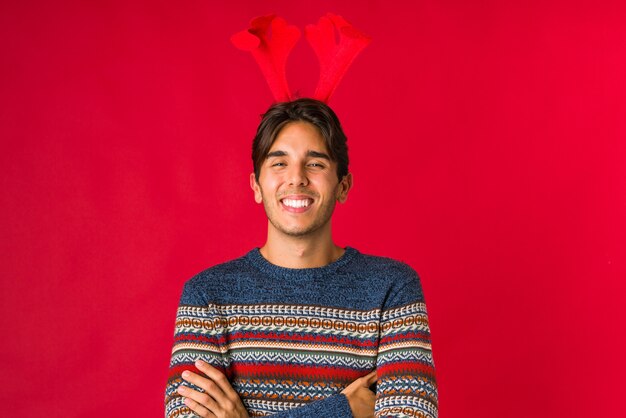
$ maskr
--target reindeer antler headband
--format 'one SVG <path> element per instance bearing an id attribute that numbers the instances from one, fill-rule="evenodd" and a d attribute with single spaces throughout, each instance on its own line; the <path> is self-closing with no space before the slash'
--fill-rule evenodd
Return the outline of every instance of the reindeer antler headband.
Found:
<path id="1" fill-rule="evenodd" d="M 249 29 L 237 33 L 230 38 L 235 46 L 252 54 L 266 79 L 275 99 L 280 102 L 293 100 L 294 98 L 289 88 L 286 77 L 286 63 L 288 56 L 300 37 L 300 31 L 297 27 L 290 25 L 282 18 L 275 15 L 256 17 L 251 21 Z M 315 52 L 320 63 L 320 77 L 313 98 L 327 103 L 341 79 L 355 58 L 369 43 L 371 39 L 353 27 L 340 16 L 329 13 L 325 16 L 320 18 L 317 25 L 307 25 L 305 29 L 305 37 Z M 335 29 L 339 34 L 339 43 L 336 42 Z"/>

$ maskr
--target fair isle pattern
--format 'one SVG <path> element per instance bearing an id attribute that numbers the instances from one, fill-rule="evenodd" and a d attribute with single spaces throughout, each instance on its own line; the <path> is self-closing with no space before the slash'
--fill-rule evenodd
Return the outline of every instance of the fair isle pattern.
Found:
<path id="1" fill-rule="evenodd" d="M 377 367 L 379 379 L 376 400 L 375 417 L 400 416 L 427 418 L 437 418 L 438 403 L 433 361 L 430 340 L 430 333 L 425 303 L 415 302 L 384 311 L 380 323 L 381 335 L 378 350 Z"/>
<path id="2" fill-rule="evenodd" d="M 182 365 L 194 370 L 193 362 L 200 358 L 221 369 L 227 374 L 251 416 L 263 416 L 294 408 L 338 393 L 352 381 L 375 367 L 380 313 L 379 309 L 364 311 L 333 308 L 311 305 L 220 305 L 212 303 L 202 307 L 182 306 L 178 308 L 171 364 L 171 370 L 178 370 Z M 186 416 L 175 413 L 184 408 L 184 404 L 176 404 L 180 408 L 170 408 L 167 416 Z M 173 390 L 169 395 L 177 397 Z"/>
<path id="3" fill-rule="evenodd" d="M 246 402 L 245 405 L 248 410 L 254 410 L 255 412 L 254 416 L 266 416 L 273 415 L 277 413 L 292 410 L 301 406 L 302 406 L 302 403 L 288 402 L 282 402 L 278 410 L 275 403 L 275 402 L 261 400 L 251 399 Z"/>
<path id="4" fill-rule="evenodd" d="M 397 416 L 436 417 L 437 398 L 426 309 L 424 303 L 414 303 L 382 312 L 378 309 L 364 310 L 335 308 L 313 305 L 266 304 L 248 305 L 210 303 L 205 306 L 180 306 L 177 314 L 170 378 L 166 392 L 166 414 L 169 418 L 194 416 L 174 389 L 181 383 L 180 374 L 185 369 L 195 371 L 194 360 L 205 360 L 226 374 L 251 416 L 265 416 L 288 410 L 335 395 L 357 378 L 377 368 L 379 376 L 376 405 L 376 417 Z"/>
<path id="5" fill-rule="evenodd" d="M 309 364 L 321 366 L 338 366 L 349 367 L 357 369 L 365 369 L 371 366 L 371 358 L 366 357 L 358 358 L 351 356 L 335 356 L 332 362 L 327 362 L 327 356 L 313 354 L 289 353 L 264 351 L 260 352 L 258 349 L 254 349 L 249 352 L 241 352 L 235 351 L 230 353 L 228 357 L 224 358 L 218 356 L 211 360 L 206 360 L 213 364 L 223 360 L 227 368 L 233 363 L 258 362 L 272 362 L 278 364 L 285 364 L 289 362 L 296 362 L 300 364 Z M 179 352 L 173 355 L 169 366 L 185 363 L 192 363 L 197 359 L 197 355 L 179 351 Z M 209 358 L 205 354 L 202 359 Z"/>

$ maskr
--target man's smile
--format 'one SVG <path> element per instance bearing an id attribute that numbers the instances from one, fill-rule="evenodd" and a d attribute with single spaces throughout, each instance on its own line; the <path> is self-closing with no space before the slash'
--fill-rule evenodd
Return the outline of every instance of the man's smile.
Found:
<path id="1" fill-rule="evenodd" d="M 310 197 L 303 195 L 291 195 L 280 200 L 282 206 L 286 211 L 295 213 L 299 213 L 307 211 L 310 207 L 314 200 Z"/>

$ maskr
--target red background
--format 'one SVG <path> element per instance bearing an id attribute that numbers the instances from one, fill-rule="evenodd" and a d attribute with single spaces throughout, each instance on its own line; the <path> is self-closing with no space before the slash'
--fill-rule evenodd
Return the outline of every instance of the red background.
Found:
<path id="1" fill-rule="evenodd" d="M 228 2 L 3 2 L 0 12 L 1 257 L 2 416 L 63 417 L 161 416 L 176 307 L 183 282 L 207 266 L 239 256 L 264 242 L 267 221 L 248 188 L 251 139 L 260 115 L 273 100 L 251 56 L 230 46 L 229 35 L 246 27 L 251 17 L 275 11 L 301 28 L 328 11 L 340 13 L 374 40 L 357 59 L 331 101 L 348 134 L 355 185 L 347 203 L 338 209 L 334 220 L 336 241 L 368 253 L 394 257 L 410 263 L 421 275 L 429 309 L 442 417 L 625 417 L 624 387 L 626 243 L 626 8 L 623 1 L 532 1 L 306 2 Z M 302 39 L 288 62 L 291 87 L 311 95 L 317 75 L 317 62 L 312 51 Z"/>

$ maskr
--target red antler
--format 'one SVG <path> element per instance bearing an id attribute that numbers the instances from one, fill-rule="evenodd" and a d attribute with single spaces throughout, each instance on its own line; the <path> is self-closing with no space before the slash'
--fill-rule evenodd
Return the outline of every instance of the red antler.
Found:
<path id="1" fill-rule="evenodd" d="M 345 73 L 359 52 L 369 44 L 372 39 L 357 30 L 340 16 L 328 13 L 325 17 L 321 17 L 317 25 L 307 25 L 305 29 L 305 36 L 318 57 L 320 64 L 320 78 L 314 95 L 316 99 L 327 102 Z M 335 40 L 335 27 L 339 33 L 339 45 Z"/>
<path id="2" fill-rule="evenodd" d="M 253 19 L 250 24 L 250 28 L 235 34 L 231 38 L 232 43 L 240 49 L 251 52 L 265 77 L 276 100 L 280 102 L 292 100 L 285 73 L 286 59 L 300 37 L 300 30 L 294 26 L 288 26 L 284 19 L 275 15 L 268 15 Z"/>

